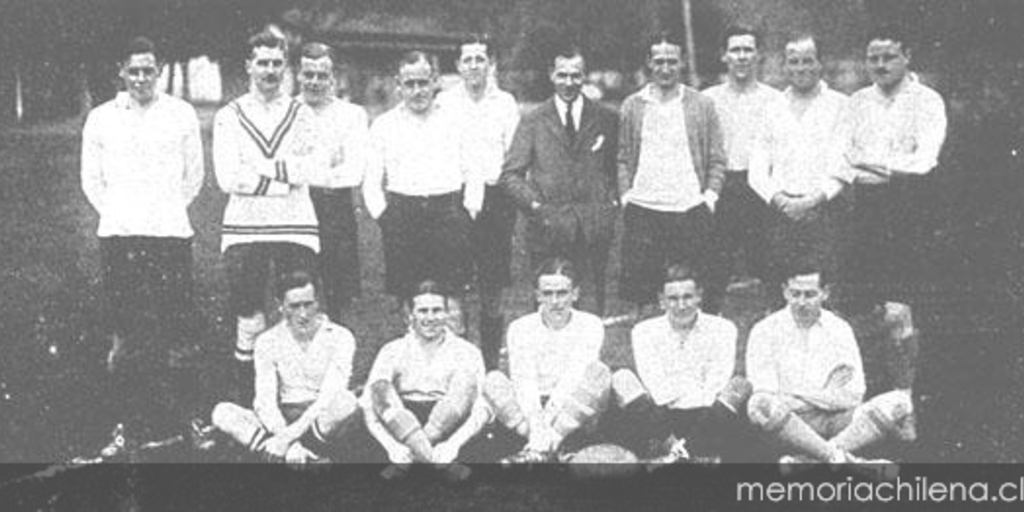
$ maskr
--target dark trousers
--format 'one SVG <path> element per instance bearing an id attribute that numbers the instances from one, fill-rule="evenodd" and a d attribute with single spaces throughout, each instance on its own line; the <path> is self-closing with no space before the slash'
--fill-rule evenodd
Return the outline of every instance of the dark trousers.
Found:
<path id="1" fill-rule="evenodd" d="M 229 300 L 232 311 L 236 316 L 249 317 L 262 310 L 268 297 L 268 293 L 274 293 L 269 288 L 281 275 L 298 270 L 312 271 L 316 266 L 316 253 L 307 246 L 291 243 L 272 242 L 274 243 L 258 243 L 240 244 L 229 247 L 225 253 L 230 292 Z"/>
<path id="2" fill-rule="evenodd" d="M 164 349 L 195 341 L 197 317 L 194 303 L 193 264 L 191 239 L 164 237 L 131 237 L 105 237 L 100 239 L 100 250 L 105 292 L 108 329 L 139 349 Z"/>
<path id="3" fill-rule="evenodd" d="M 895 180 L 887 185 L 856 186 L 851 224 L 852 243 L 847 253 L 844 286 L 848 298 L 845 309 L 854 312 L 864 311 L 885 301 L 907 302 L 913 295 L 924 263 L 914 247 L 922 240 L 922 230 L 925 224 L 915 210 L 914 194 L 919 184 L 912 178 Z"/>
<path id="4" fill-rule="evenodd" d="M 672 264 L 686 263 L 698 271 L 707 272 L 710 263 L 709 254 L 714 222 L 711 212 L 704 203 L 684 212 L 660 212 L 630 204 L 625 207 L 621 259 L 620 297 L 639 304 L 653 304 L 661 290 L 665 269 Z"/>
<path id="5" fill-rule="evenodd" d="M 482 289 L 499 289 L 511 283 L 511 243 L 516 216 L 516 209 L 502 188 L 497 185 L 488 185 L 485 190 L 485 197 L 482 210 L 472 224 L 471 239 L 473 246 L 477 281 Z"/>
<path id="6" fill-rule="evenodd" d="M 606 438 L 629 449 L 643 459 L 661 455 L 660 450 L 652 450 L 652 442 L 658 447 L 670 436 L 687 440 L 687 449 L 691 455 L 717 455 L 728 461 L 748 460 L 746 452 L 756 447 L 756 439 L 747 425 L 746 416 L 732 411 L 717 401 L 708 407 L 681 410 L 657 406 L 646 396 L 628 405 L 625 409 L 615 408 L 610 410 L 602 421 L 601 430 Z"/>
<path id="7" fill-rule="evenodd" d="M 105 402 L 113 416 L 112 421 L 124 422 L 131 436 L 144 439 L 163 436 L 173 432 L 184 415 L 182 381 L 188 377 L 167 367 L 167 350 L 199 341 L 198 317 L 194 301 L 193 261 L 191 239 L 164 237 L 105 237 L 100 239 L 100 254 L 106 300 L 106 317 L 109 331 L 123 339 L 126 349 L 140 357 L 131 357 L 106 379 Z"/>
<path id="8" fill-rule="evenodd" d="M 704 295 L 704 309 L 713 312 L 720 310 L 726 289 L 736 268 L 740 266 L 755 277 L 765 280 L 765 264 L 763 256 L 765 247 L 764 220 L 769 212 L 767 207 L 762 200 L 748 185 L 746 171 L 726 172 L 725 183 L 716 206 L 712 254 L 713 265 L 709 271 L 708 280 Z"/>
<path id="9" fill-rule="evenodd" d="M 323 286 L 324 310 L 333 321 L 338 322 L 341 310 L 348 307 L 353 299 L 361 295 L 361 281 L 358 242 L 358 228 L 353 203 L 353 188 L 332 189 L 310 188 L 310 194 L 317 216 L 321 249 L 318 258 L 319 275 Z"/>
<path id="10" fill-rule="evenodd" d="M 768 297 L 776 309 L 784 304 L 781 288 L 787 271 L 795 265 L 809 264 L 821 269 L 829 276 L 837 277 L 839 268 L 838 250 L 839 238 L 839 206 L 834 201 L 819 205 L 801 220 L 792 220 L 776 209 L 770 212 L 767 222 L 767 251 L 766 264 L 763 278 Z"/>
<path id="11" fill-rule="evenodd" d="M 464 293 L 472 274 L 472 256 L 469 238 L 471 219 L 463 207 L 461 191 L 435 196 L 408 196 L 392 193 L 388 193 L 388 206 L 379 220 L 382 233 L 386 273 L 386 291 L 401 298 L 408 297 L 418 282 L 428 278 L 438 281 L 457 294 Z"/>

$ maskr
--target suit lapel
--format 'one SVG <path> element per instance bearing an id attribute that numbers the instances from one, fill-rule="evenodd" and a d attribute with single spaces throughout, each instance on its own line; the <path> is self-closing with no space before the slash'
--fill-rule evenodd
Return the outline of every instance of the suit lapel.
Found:
<path id="1" fill-rule="evenodd" d="M 589 100 L 585 99 L 581 93 L 580 98 L 584 101 L 579 128 L 576 139 L 577 146 L 593 139 L 592 133 L 597 129 L 597 108 L 595 104 Z"/>
<path id="2" fill-rule="evenodd" d="M 570 146 L 568 137 L 565 131 L 564 125 L 558 113 L 553 96 L 539 108 L 544 108 L 544 118 L 549 131 L 559 142 L 564 147 L 569 148 Z"/>

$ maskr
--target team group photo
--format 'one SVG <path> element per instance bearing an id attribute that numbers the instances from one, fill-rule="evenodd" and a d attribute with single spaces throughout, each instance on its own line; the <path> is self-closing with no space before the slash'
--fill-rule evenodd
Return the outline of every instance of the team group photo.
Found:
<path id="1" fill-rule="evenodd" d="M 15 469 L 0 487 L 26 494 L 86 467 L 114 463 L 208 463 L 289 468 L 295 474 L 353 465 L 392 485 L 416 479 L 454 483 L 558 469 L 578 477 L 669 474 L 677 467 L 767 466 L 782 479 L 825 470 L 872 482 L 894 481 L 909 463 L 1021 463 L 1024 289 L 1021 188 L 1020 50 L 1005 48 L 1024 10 L 1010 2 L 868 1 L 643 1 L 632 7 L 605 0 L 546 2 L 280 2 L 100 1 L 73 6 L 53 1 L 5 6 L 4 108 L 0 121 L 5 277 L 0 462 L 42 464 L 43 470 Z"/>

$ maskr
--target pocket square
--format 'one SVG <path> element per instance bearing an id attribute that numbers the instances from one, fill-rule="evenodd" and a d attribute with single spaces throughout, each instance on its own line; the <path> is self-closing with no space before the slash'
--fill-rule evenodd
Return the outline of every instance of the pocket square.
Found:
<path id="1" fill-rule="evenodd" d="M 605 140 L 604 136 L 601 134 L 599 134 L 591 148 L 591 152 L 595 152 L 601 149 Z"/>

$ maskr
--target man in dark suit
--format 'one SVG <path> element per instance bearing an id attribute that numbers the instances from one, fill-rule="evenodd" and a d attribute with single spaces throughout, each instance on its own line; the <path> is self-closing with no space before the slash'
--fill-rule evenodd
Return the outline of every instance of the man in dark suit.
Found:
<path id="1" fill-rule="evenodd" d="M 614 111 L 586 98 L 580 93 L 585 71 L 585 61 L 577 48 L 569 48 L 555 55 L 550 73 L 556 94 L 524 117 L 518 127 L 504 165 L 500 182 L 527 218 L 526 239 L 532 267 L 553 256 L 567 257 L 579 268 L 585 268 L 592 276 L 597 312 L 603 315 L 605 307 L 605 271 L 618 208 L 616 161 L 618 138 L 618 116 Z"/>

